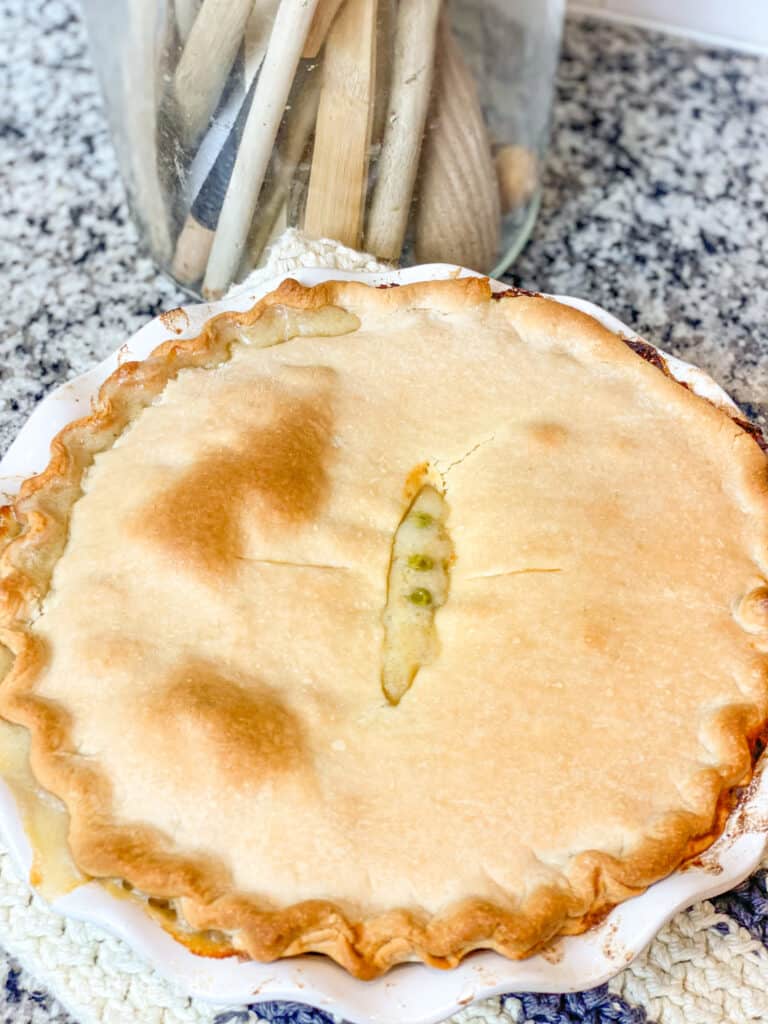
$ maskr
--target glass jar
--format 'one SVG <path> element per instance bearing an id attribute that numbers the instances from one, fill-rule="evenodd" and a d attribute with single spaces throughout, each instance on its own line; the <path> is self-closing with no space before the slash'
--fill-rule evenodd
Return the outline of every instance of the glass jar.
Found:
<path id="1" fill-rule="evenodd" d="M 313 238 L 329 238 L 397 265 L 443 260 L 498 274 L 512 263 L 524 244 L 536 217 L 565 0 L 82 0 L 95 60 L 132 212 L 156 262 L 190 292 L 215 299 L 262 261 L 271 243 L 287 228 L 298 228 Z"/>

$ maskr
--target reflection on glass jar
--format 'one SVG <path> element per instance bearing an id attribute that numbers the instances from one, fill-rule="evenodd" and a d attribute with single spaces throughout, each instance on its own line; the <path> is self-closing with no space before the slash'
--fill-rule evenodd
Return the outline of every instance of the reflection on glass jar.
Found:
<path id="1" fill-rule="evenodd" d="M 512 262 L 527 238 L 536 215 L 563 12 L 562 0 L 145 0 L 84 0 L 86 18 L 131 208 L 154 259 L 185 288 L 213 299 L 263 261 L 268 248 L 288 228 L 299 228 L 312 238 L 329 238 L 397 265 L 444 260 L 497 274 Z"/>

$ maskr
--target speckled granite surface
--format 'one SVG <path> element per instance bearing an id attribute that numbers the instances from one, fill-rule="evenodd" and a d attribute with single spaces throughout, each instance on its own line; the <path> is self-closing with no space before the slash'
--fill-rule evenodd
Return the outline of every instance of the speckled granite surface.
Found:
<path id="1" fill-rule="evenodd" d="M 768 165 L 768 61 L 618 27 L 580 21 L 568 24 L 560 75 L 554 137 L 542 212 L 532 241 L 515 269 L 514 280 L 525 286 L 587 297 L 606 307 L 665 348 L 707 368 L 764 427 L 768 427 L 768 233 L 766 229 L 766 169 Z M 74 0 L 0 0 L 0 263 L 0 449 L 4 450 L 35 403 L 51 388 L 99 360 L 150 317 L 184 299 L 140 251 L 126 209 Z M 64 1021 L 54 1001 L 12 962 L 0 963 L 0 1022 Z M 533 1019 L 566 1021 L 587 1019 L 565 999 Z"/>
<path id="2" fill-rule="evenodd" d="M 736 54 L 630 28 L 584 21 L 569 23 L 560 70 L 554 134 L 542 213 L 533 238 L 514 271 L 522 284 L 592 299 L 669 351 L 708 369 L 764 428 L 768 423 L 768 178 L 768 59 Z"/>

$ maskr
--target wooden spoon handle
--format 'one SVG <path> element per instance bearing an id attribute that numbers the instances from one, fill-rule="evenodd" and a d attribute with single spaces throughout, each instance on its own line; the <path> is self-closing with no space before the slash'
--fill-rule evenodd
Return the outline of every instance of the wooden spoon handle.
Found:
<path id="1" fill-rule="evenodd" d="M 304 230 L 313 237 L 330 237 L 354 249 L 361 244 L 370 142 L 373 116 L 376 37 L 376 0 L 349 0 L 336 18 L 325 45 L 322 83 L 304 225 Z"/>
<path id="2" fill-rule="evenodd" d="M 293 81 L 318 0 L 281 0 L 274 23 L 267 50 L 244 129 L 242 139 L 222 208 L 204 280 L 203 293 L 208 298 L 219 298 L 233 281 L 244 255 L 245 243 Z"/>
<path id="3" fill-rule="evenodd" d="M 329 31 L 343 0 L 320 0 L 311 25 L 301 57 L 308 59 L 316 58 L 327 37 Z M 354 6 L 355 0 L 350 0 L 350 5 Z"/>
<path id="4" fill-rule="evenodd" d="M 179 130 L 184 145 L 190 148 L 195 145 L 205 130 L 218 102 L 241 43 L 249 15 L 254 4 L 252 0 L 204 0 L 190 30 L 188 38 L 174 73 L 173 89 L 179 113 Z"/>
<path id="5" fill-rule="evenodd" d="M 436 73 L 435 94 L 430 127 L 424 145 L 416 226 L 416 256 L 419 262 L 449 261 L 485 272 L 491 269 L 498 255 L 501 215 L 498 184 L 489 138 L 478 96 L 476 84 L 450 28 L 447 18 L 442 16 L 439 29 L 439 59 Z"/>
<path id="6" fill-rule="evenodd" d="M 390 99 L 385 130 L 366 231 L 365 248 L 383 259 L 395 260 L 400 256 L 407 226 L 431 92 L 438 17 L 442 0 L 400 0 L 397 14 Z"/>

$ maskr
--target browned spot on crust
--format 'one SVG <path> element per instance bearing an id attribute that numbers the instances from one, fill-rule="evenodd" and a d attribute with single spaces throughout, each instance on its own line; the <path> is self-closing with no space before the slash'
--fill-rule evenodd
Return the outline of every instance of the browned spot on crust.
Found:
<path id="1" fill-rule="evenodd" d="M 624 336 L 620 335 L 625 344 L 645 360 L 659 369 L 667 376 L 677 380 L 670 372 L 666 361 L 658 350 L 650 344 L 639 339 L 630 339 Z M 728 412 L 728 414 L 734 423 L 751 436 L 761 449 L 768 454 L 768 441 L 758 426 L 741 417 Z M 676 381 L 679 385 L 691 391 L 691 387 L 684 381 Z"/>
<path id="2" fill-rule="evenodd" d="M 313 521 L 327 497 L 329 482 L 326 466 L 330 454 L 333 419 L 328 386 L 309 396 L 279 395 L 275 405 L 278 415 L 271 423 L 245 429 L 235 447 L 212 451 L 202 458 L 133 522 L 136 533 L 166 547 L 180 565 L 190 561 L 196 568 L 217 574 L 243 550 L 241 522 L 244 516 L 253 516 L 263 530 L 273 530 Z"/>
<path id="3" fill-rule="evenodd" d="M 242 956 L 241 952 L 231 944 L 225 935 L 212 931 L 190 932 L 180 927 L 167 917 L 162 917 L 149 910 L 149 914 L 156 919 L 163 929 L 177 941 L 181 943 L 191 952 L 196 955 L 216 959 L 223 959 Z"/>
<path id="4" fill-rule="evenodd" d="M 725 817 L 738 807 L 737 812 L 729 830 L 731 842 L 743 835 L 753 831 L 768 831 L 768 816 L 764 813 L 747 812 L 747 806 L 753 799 L 761 785 L 763 772 L 768 769 L 765 757 L 761 759 L 768 741 L 768 728 L 763 728 L 750 739 L 750 752 L 753 769 L 752 777 L 747 785 L 733 790 L 729 796 Z"/>
<path id="5" fill-rule="evenodd" d="M 502 291 L 493 292 L 490 296 L 492 300 L 496 301 L 507 298 L 511 298 L 521 296 L 538 297 L 542 294 L 540 293 L 512 286 Z"/>
<path id="6" fill-rule="evenodd" d="M 177 334 L 181 334 L 190 324 L 189 318 L 185 310 L 181 308 L 176 308 L 160 314 L 159 318 L 167 329 Z"/>
<path id="7" fill-rule="evenodd" d="M 619 496 L 612 495 L 598 497 L 588 503 L 588 507 L 593 518 L 596 523 L 610 525 L 625 518 L 625 512 Z"/>
<path id="8" fill-rule="evenodd" d="M 584 629 L 584 640 L 585 646 L 600 653 L 606 653 L 608 649 L 610 640 L 610 635 L 608 631 L 598 623 L 594 623 Z"/>
<path id="9" fill-rule="evenodd" d="M 192 931 L 181 923 L 177 909 L 168 900 L 145 896 L 124 879 L 118 881 L 102 878 L 97 881 L 114 899 L 131 902 L 139 906 L 169 934 L 193 953 L 200 956 L 222 959 L 240 955 L 227 935 L 216 930 Z"/>
<path id="10" fill-rule="evenodd" d="M 752 590 L 744 596 L 739 604 L 736 614 L 737 620 L 742 627 L 751 632 L 768 632 L 768 586 L 761 586 Z"/>
<path id="11" fill-rule="evenodd" d="M 752 437 L 761 449 L 768 454 L 768 442 L 758 426 L 738 416 L 732 415 L 731 418 L 739 427 Z"/>
<path id="12" fill-rule="evenodd" d="M 623 652 L 623 644 L 622 637 L 626 622 L 622 623 L 622 618 L 626 619 L 621 610 L 605 604 L 598 603 L 583 607 L 581 615 L 581 640 L 586 650 L 607 659 L 620 659 Z"/>
<path id="13" fill-rule="evenodd" d="M 768 724 L 765 727 L 749 738 L 750 749 L 753 767 L 755 767 L 768 746 Z"/>
<path id="14" fill-rule="evenodd" d="M 666 361 L 657 349 L 648 343 L 640 339 L 631 339 L 621 335 L 622 339 L 627 346 L 635 352 L 642 358 L 660 370 L 666 375 L 670 375 Z"/>
<path id="15" fill-rule="evenodd" d="M 530 424 L 528 428 L 530 437 L 539 443 L 547 447 L 557 447 L 563 444 L 568 438 L 568 432 L 567 428 L 558 423 L 548 422 L 538 422 Z"/>
<path id="16" fill-rule="evenodd" d="M 0 508 L 0 546 L 17 536 L 20 531 L 20 527 L 15 515 L 14 507 L 11 505 L 5 505 Z"/>
<path id="17" fill-rule="evenodd" d="M 168 682 L 153 710 L 164 731 L 173 734 L 172 749 L 192 751 L 196 762 L 213 767 L 232 780 L 255 783 L 296 768 L 303 759 L 305 746 L 300 724 L 271 688 L 253 677 L 239 682 L 222 676 L 208 663 L 192 661 L 181 667 Z"/>
<path id="18" fill-rule="evenodd" d="M 408 474 L 405 482 L 403 495 L 406 502 L 410 503 L 424 484 L 429 467 L 426 461 L 415 466 Z"/>

